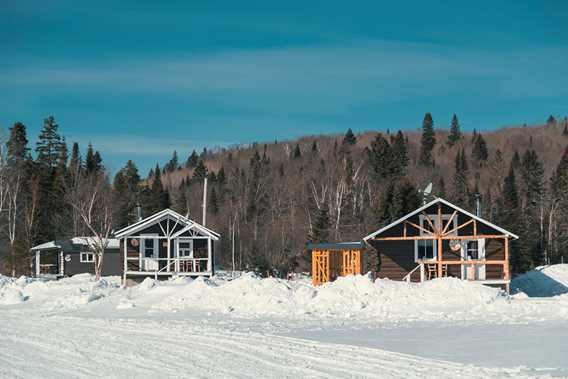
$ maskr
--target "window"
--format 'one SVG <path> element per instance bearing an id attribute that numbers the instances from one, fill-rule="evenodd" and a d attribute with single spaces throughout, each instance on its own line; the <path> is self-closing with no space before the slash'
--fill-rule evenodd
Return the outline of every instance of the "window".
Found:
<path id="1" fill-rule="evenodd" d="M 80 262 L 83 263 L 93 263 L 94 261 L 94 253 L 82 252 L 80 254 Z"/>
<path id="2" fill-rule="evenodd" d="M 154 256 L 154 239 L 144 239 L 143 249 L 144 257 L 149 258 L 155 257 Z"/>
<path id="3" fill-rule="evenodd" d="M 418 240 L 417 243 L 417 259 L 424 259 L 422 260 L 434 259 L 436 256 L 436 241 L 434 240 Z"/>
<path id="4" fill-rule="evenodd" d="M 191 241 L 187 241 L 189 242 L 179 242 L 178 247 L 178 256 L 181 257 L 191 257 L 192 249 L 192 245 Z"/>
<path id="5" fill-rule="evenodd" d="M 415 240 L 415 261 L 422 260 L 433 260 L 437 258 L 437 240 L 433 239 L 434 240 Z M 432 230 L 430 222 L 438 229 L 443 229 L 451 217 L 451 214 L 443 214 L 441 218 L 442 224 L 440 227 L 439 223 L 439 219 L 437 214 L 432 214 L 427 217 L 420 214 L 419 221 L 421 227 L 427 230 Z M 450 230 L 457 227 L 457 217 L 454 217 L 452 222 L 454 226 L 447 228 Z M 432 235 L 420 229 L 420 236 L 428 236 Z M 451 234 L 458 234 L 455 232 Z M 430 223 L 428 220 L 429 217 Z"/>
<path id="6" fill-rule="evenodd" d="M 473 240 L 475 241 L 468 241 L 467 244 L 467 258 L 470 259 L 475 260 L 479 259 L 479 245 L 477 240 Z"/>

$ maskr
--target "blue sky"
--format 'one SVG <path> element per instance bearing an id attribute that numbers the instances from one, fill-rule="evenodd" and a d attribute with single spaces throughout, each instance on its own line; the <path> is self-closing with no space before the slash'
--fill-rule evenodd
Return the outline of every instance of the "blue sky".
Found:
<path id="1" fill-rule="evenodd" d="M 568 1 L 513 1 L 317 2 L 125 1 L 120 2 L 34 1 L 2 1 L 0 19 L 0 127 L 7 128 L 17 121 L 25 122 L 34 143 L 44 117 L 53 114 L 69 142 L 79 141 L 84 147 L 90 140 L 102 153 L 108 167 L 115 172 L 129 157 L 135 160 L 144 174 L 157 161 L 164 162 L 175 148 L 184 160 L 191 149 L 291 138 L 307 134 L 344 132 L 349 126 L 355 130 L 418 129 L 425 111 L 433 112 L 435 126 L 446 127 L 455 111 L 465 129 L 487 130 L 506 125 L 541 123 L 551 114 L 561 118 L 568 113 Z"/>

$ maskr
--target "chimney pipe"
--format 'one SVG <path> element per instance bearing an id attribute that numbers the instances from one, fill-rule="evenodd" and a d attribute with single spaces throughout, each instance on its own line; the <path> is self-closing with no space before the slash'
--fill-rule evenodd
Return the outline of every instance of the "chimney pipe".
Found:
<path id="1" fill-rule="evenodd" d="M 137 205 L 136 210 L 137 217 L 137 221 L 143 220 L 142 219 L 142 210 L 140 206 L 141 205 Z"/>
<path id="2" fill-rule="evenodd" d="M 476 216 L 481 217 L 481 207 L 480 194 L 478 193 L 475 194 L 476 208 Z"/>

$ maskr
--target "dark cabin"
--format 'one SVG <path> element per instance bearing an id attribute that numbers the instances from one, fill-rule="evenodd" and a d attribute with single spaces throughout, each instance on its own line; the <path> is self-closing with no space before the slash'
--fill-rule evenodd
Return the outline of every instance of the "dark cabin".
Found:
<path id="1" fill-rule="evenodd" d="M 114 237 L 120 240 L 121 257 L 123 266 L 123 280 L 125 284 L 130 280 L 137 282 L 147 277 L 158 279 L 165 279 L 175 276 L 184 276 L 195 277 L 204 276 L 209 277 L 214 274 L 214 243 L 219 240 L 220 235 L 213 231 L 189 219 L 170 209 L 166 209 L 115 232 Z"/>
<path id="2" fill-rule="evenodd" d="M 394 280 L 421 281 L 446 276 L 459 278 L 463 280 L 474 280 L 484 284 L 508 287 L 510 281 L 509 262 L 509 245 L 511 239 L 519 239 L 516 235 L 441 198 L 437 198 L 394 222 L 365 237 L 364 242 L 371 246 L 379 253 L 380 267 L 377 276 Z"/>
<path id="3" fill-rule="evenodd" d="M 89 249 L 89 239 L 93 237 L 76 237 L 71 239 L 58 240 L 50 241 L 34 247 L 30 251 L 34 256 L 31 262 L 32 273 L 37 277 L 52 277 L 56 278 L 60 277 L 71 276 L 76 274 L 87 273 L 94 274 L 94 258 L 93 254 Z M 119 253 L 119 241 L 115 239 L 109 239 L 107 247 L 104 254 L 102 276 L 122 275 L 121 257 Z"/>

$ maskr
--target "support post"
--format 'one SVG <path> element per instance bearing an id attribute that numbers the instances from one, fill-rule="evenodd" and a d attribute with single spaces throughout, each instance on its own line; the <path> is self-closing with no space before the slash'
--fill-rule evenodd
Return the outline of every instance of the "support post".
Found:
<path id="1" fill-rule="evenodd" d="M 207 240 L 208 257 L 207 266 L 207 271 L 210 273 L 212 273 L 212 242 L 210 236 Z"/>
<path id="2" fill-rule="evenodd" d="M 509 240 L 507 236 L 505 236 L 504 241 L 505 256 L 504 258 L 505 262 L 503 263 L 504 279 L 509 281 L 510 277 L 509 266 Z"/>
<path id="3" fill-rule="evenodd" d="M 41 252 L 37 251 L 35 253 L 35 269 L 36 277 L 39 277 L 40 273 L 40 266 L 41 262 L 40 253 Z"/>
<path id="4" fill-rule="evenodd" d="M 171 272 L 171 265 L 170 267 L 171 259 L 171 240 L 169 236 L 168 237 L 166 240 L 167 242 L 167 271 L 170 272 Z"/>
<path id="5" fill-rule="evenodd" d="M 60 251 L 59 258 L 59 275 L 63 276 L 64 274 L 64 255 L 63 251 Z"/>
<path id="6" fill-rule="evenodd" d="M 443 260 L 442 253 L 442 234 L 439 232 L 436 233 L 437 237 L 437 247 L 438 265 L 437 270 L 438 274 L 437 277 L 440 278 L 442 277 L 442 258 Z M 438 204 L 438 225 L 442 225 L 442 211 L 441 206 L 442 205 Z"/>
<path id="7" fill-rule="evenodd" d="M 127 251 L 127 247 L 128 239 L 126 236 L 123 240 L 122 238 L 123 246 L 123 254 L 124 258 L 123 267 L 123 286 L 126 286 L 126 273 L 128 269 L 128 263 L 127 258 L 128 260 Z"/>

